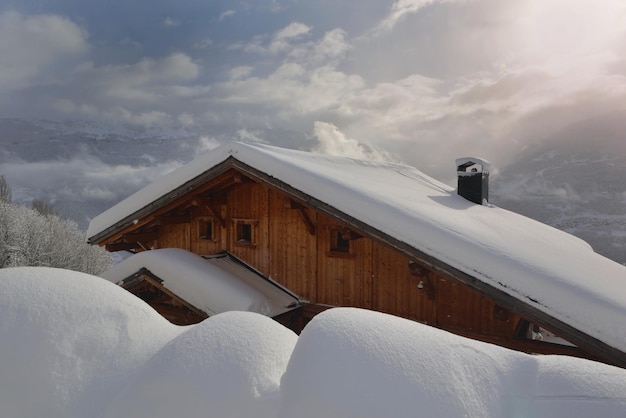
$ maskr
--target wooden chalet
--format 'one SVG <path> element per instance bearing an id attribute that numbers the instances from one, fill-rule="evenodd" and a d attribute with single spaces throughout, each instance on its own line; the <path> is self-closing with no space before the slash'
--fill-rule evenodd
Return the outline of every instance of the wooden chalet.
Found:
<path id="1" fill-rule="evenodd" d="M 92 220 L 88 232 L 89 241 L 110 251 L 130 251 L 136 253 L 167 248 L 183 249 L 200 256 L 228 253 L 298 297 L 298 307 L 280 316 L 280 321 L 298 332 L 316 314 L 330 307 L 349 306 L 375 310 L 422 322 L 457 334 L 526 352 L 580 356 L 626 367 L 626 331 L 622 322 L 626 317 L 626 268 L 594 253 L 587 244 L 567 234 L 508 211 L 487 204 L 488 164 L 480 159 L 458 159 L 459 191 L 443 184 L 405 165 L 352 160 L 253 144 L 233 143 L 220 147 L 150 185 Z"/>

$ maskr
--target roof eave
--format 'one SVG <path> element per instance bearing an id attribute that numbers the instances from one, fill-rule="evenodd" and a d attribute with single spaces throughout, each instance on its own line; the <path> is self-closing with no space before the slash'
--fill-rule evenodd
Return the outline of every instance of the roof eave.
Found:
<path id="1" fill-rule="evenodd" d="M 95 234 L 87 239 L 88 243 L 94 245 L 101 245 L 109 238 L 117 234 L 132 225 L 136 224 L 138 220 L 144 218 L 149 215 L 166 206 L 181 196 L 188 194 L 202 185 L 208 180 L 217 176 L 225 172 L 234 167 L 235 158 L 229 155 L 226 159 L 210 168 L 199 175 L 188 181 L 138 210 L 120 220 L 102 231 Z"/>

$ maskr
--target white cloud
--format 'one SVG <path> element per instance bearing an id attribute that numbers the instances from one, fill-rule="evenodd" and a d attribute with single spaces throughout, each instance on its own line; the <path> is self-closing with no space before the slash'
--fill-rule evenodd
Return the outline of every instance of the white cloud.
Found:
<path id="1" fill-rule="evenodd" d="M 251 66 L 239 66 L 230 70 L 229 75 L 231 80 L 235 80 L 242 79 L 248 77 L 253 70 L 254 68 Z"/>
<path id="2" fill-rule="evenodd" d="M 354 139 L 346 137 L 335 125 L 328 123 L 319 121 L 315 121 L 313 134 L 318 140 L 318 145 L 314 149 L 315 152 L 336 156 L 340 156 L 358 159 L 364 159 L 384 161 L 389 159 L 389 156 L 382 152 L 374 150 Z"/>
<path id="3" fill-rule="evenodd" d="M 236 13 L 236 11 L 231 9 L 229 10 L 227 10 L 221 13 L 218 19 L 220 21 L 221 21 L 228 17 L 234 16 Z"/>
<path id="4" fill-rule="evenodd" d="M 284 56 L 286 60 L 300 65 L 309 67 L 323 65 L 334 64 L 348 52 L 352 47 L 344 30 L 339 28 L 328 31 L 319 39 L 310 39 L 311 33 L 311 27 L 300 22 L 294 22 L 270 36 L 264 35 L 257 35 L 250 42 L 231 45 L 230 48 L 234 50 L 242 50 L 246 52 L 274 56 Z"/>
<path id="5" fill-rule="evenodd" d="M 322 57 L 335 58 L 341 56 L 352 47 L 347 40 L 346 32 L 341 29 L 336 29 L 325 33 L 323 39 L 315 45 L 316 52 L 318 56 Z"/>
<path id="6" fill-rule="evenodd" d="M 161 59 L 144 58 L 134 64 L 118 65 L 115 66 L 111 65 L 97 67 L 92 64 L 84 65 L 76 68 L 76 75 L 86 78 L 91 78 L 94 84 L 113 86 L 118 85 L 125 87 L 162 83 L 171 83 L 189 81 L 194 79 L 198 76 L 200 69 L 198 65 L 193 62 L 189 56 L 183 53 L 174 53 Z"/>
<path id="7" fill-rule="evenodd" d="M 133 64 L 97 67 L 92 63 L 84 63 L 73 70 L 71 83 L 76 96 L 54 98 L 47 101 L 53 109 L 65 117 L 84 118 L 105 121 L 109 123 L 120 123 L 149 128 L 158 126 L 167 127 L 188 122 L 194 113 L 192 109 L 174 106 L 174 100 L 192 97 L 207 92 L 202 86 L 195 88 L 184 85 L 198 78 L 200 68 L 187 54 L 175 53 L 160 59 L 144 58 Z M 179 119 L 180 113 L 188 115 Z"/>
<path id="8" fill-rule="evenodd" d="M 260 142 L 265 142 L 260 136 L 260 131 L 256 130 L 249 130 L 248 128 L 244 128 L 237 131 L 238 139 L 243 141 Z"/>
<path id="9" fill-rule="evenodd" d="M 325 27 L 313 16 L 299 19 L 274 31 L 270 24 L 257 26 L 265 31 L 228 47 L 227 41 L 214 32 L 215 41 L 196 41 L 194 48 L 210 47 L 223 61 L 216 63 L 197 50 L 193 57 L 181 51 L 164 57 L 145 57 L 126 64 L 101 64 L 73 62 L 65 77 L 72 82 L 24 100 L 26 107 L 40 106 L 43 114 L 51 110 L 66 117 L 77 116 L 140 126 L 189 127 L 221 139 L 229 137 L 272 141 L 264 129 L 278 128 L 307 134 L 315 120 L 317 137 L 334 138 L 328 150 L 356 154 L 374 149 L 385 149 L 439 177 L 458 155 L 475 153 L 499 163 L 525 143 L 551 137 L 571 123 L 609 111 L 626 111 L 626 26 L 622 0 L 604 0 L 601 8 L 589 0 L 545 2 L 541 0 L 497 1 L 400 0 L 393 2 L 386 14 L 368 19 L 368 26 L 358 29 L 337 18 L 338 27 L 318 34 L 314 29 Z M 86 34 L 74 23 L 57 17 L 60 26 L 74 28 L 75 47 L 62 50 L 66 56 L 84 58 L 89 49 Z M 31 59 L 58 63 L 57 54 L 40 55 L 23 52 Z M 372 34 L 375 28 L 379 37 L 362 37 L 358 34 Z M 0 37 L 0 45 L 9 48 L 5 37 Z M 236 19 L 254 18 L 241 13 Z M 23 30 L 19 24 L 13 28 L 18 34 Z"/>
<path id="10" fill-rule="evenodd" d="M 169 16 L 164 19 L 163 24 L 165 27 L 170 28 L 176 27 L 180 26 L 181 22 L 179 19 L 175 19 Z"/>
<path id="11" fill-rule="evenodd" d="M 18 161 L 2 164 L 2 170 L 14 190 L 30 190 L 29 195 L 41 196 L 51 201 L 66 199 L 74 200 L 78 198 L 88 201 L 95 199 L 110 200 L 114 201 L 126 196 L 147 184 L 156 178 L 180 166 L 179 162 L 169 161 L 154 165 L 137 166 L 123 165 L 108 165 L 96 158 L 80 155 L 70 159 L 27 163 Z"/>
<path id="12" fill-rule="evenodd" d="M 198 155 L 207 152 L 216 148 L 220 145 L 220 142 L 214 138 L 206 136 L 201 136 L 198 141 L 198 144 L 195 150 L 195 154 Z"/>
<path id="13" fill-rule="evenodd" d="M 359 76 L 347 75 L 330 67 L 325 66 L 309 70 L 296 63 L 284 63 L 266 78 L 253 77 L 239 80 L 231 80 L 221 84 L 214 89 L 215 93 L 219 94 L 221 102 L 231 103 L 263 105 L 266 111 L 277 111 L 283 114 L 282 118 L 288 118 L 294 115 L 301 115 L 337 106 L 350 93 L 360 89 L 364 86 L 364 82 Z"/>
<path id="14" fill-rule="evenodd" d="M 64 17 L 53 15 L 45 15 L 27 16 L 14 12 L 5 12 L 0 15 L 0 89 L 16 90 L 27 86 L 33 83 L 51 82 L 58 77 L 63 77 L 69 66 L 73 65 L 75 59 L 80 59 L 89 49 L 86 32 L 75 23 Z"/>
<path id="15" fill-rule="evenodd" d="M 205 49 L 209 47 L 214 43 L 212 39 L 207 38 L 193 44 L 193 48 L 198 49 Z"/>
<path id="16" fill-rule="evenodd" d="M 179 114 L 177 118 L 177 121 L 184 127 L 190 127 L 194 125 L 195 125 L 194 115 L 190 113 L 184 112 L 180 114 Z"/>
<path id="17" fill-rule="evenodd" d="M 374 32 L 387 31 L 391 30 L 397 23 L 404 19 L 407 15 L 415 13 L 430 5 L 438 3 L 443 3 L 463 1 L 466 0 L 396 0 L 392 5 L 389 13 L 379 24 L 375 29 Z"/>
<path id="18" fill-rule="evenodd" d="M 268 50 L 273 54 L 277 54 L 285 51 L 291 48 L 293 42 L 310 32 L 311 28 L 303 23 L 293 22 L 286 27 L 276 32 L 271 42 L 268 47 Z"/>

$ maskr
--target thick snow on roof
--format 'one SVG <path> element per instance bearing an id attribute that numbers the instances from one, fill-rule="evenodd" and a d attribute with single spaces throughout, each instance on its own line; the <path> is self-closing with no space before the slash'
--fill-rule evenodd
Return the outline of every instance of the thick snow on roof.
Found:
<path id="1" fill-rule="evenodd" d="M 355 160 L 279 148 L 257 144 L 232 143 L 215 149 L 156 181 L 97 217 L 90 224 L 88 237 L 96 235 L 231 156 L 399 240 L 531 305 L 552 316 L 614 347 L 626 351 L 626 268 L 595 253 L 587 243 L 573 236 L 512 212 L 490 205 L 476 205 L 457 195 L 456 190 L 430 177 L 413 167 L 397 164 Z"/>
<path id="2" fill-rule="evenodd" d="M 171 248 L 147 251 L 136 254 L 115 265 L 100 276 L 116 284 L 145 268 L 162 280 L 163 286 L 195 307 L 210 315 L 230 311 L 250 311 L 273 317 L 293 309 L 298 302 L 297 298 L 258 274 L 237 263 L 225 254 L 206 259 L 182 249 Z"/>
<path id="3" fill-rule="evenodd" d="M 248 312 L 228 312 L 211 317 L 196 325 L 180 327 L 171 324 L 138 298 L 101 278 L 65 270 L 36 267 L 0 269 L 0 417 L 93 418 L 167 418 L 174 416 L 189 418 L 281 418 L 306 417 L 360 418 L 400 416 L 449 417 L 563 417 L 574 418 L 626 416 L 626 370 L 586 360 L 559 356 L 532 356 L 460 337 L 411 321 L 379 313 L 350 308 L 332 309 L 315 317 L 299 336 L 265 316 Z"/>
<path id="4" fill-rule="evenodd" d="M 489 172 L 491 169 L 491 164 L 486 160 L 481 158 L 473 157 L 460 157 L 462 158 L 457 158 L 455 161 L 457 168 L 464 165 L 474 164 L 478 164 L 482 166 L 482 171 Z"/>

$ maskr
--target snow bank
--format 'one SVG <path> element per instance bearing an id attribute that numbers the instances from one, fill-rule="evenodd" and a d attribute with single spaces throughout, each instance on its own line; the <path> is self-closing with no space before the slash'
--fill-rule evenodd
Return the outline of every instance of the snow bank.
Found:
<path id="1" fill-rule="evenodd" d="M 411 321 L 380 313 L 350 308 L 339 308 L 327 311 L 315 317 L 300 336 L 281 384 L 283 400 L 280 418 L 297 417 L 301 418 L 325 416 L 339 418 L 398 417 L 402 416 L 425 417 L 626 417 L 626 371 L 585 360 L 556 356 L 532 356 L 464 338 Z"/>
<path id="2" fill-rule="evenodd" d="M 248 417 L 263 418 L 276 416 L 280 400 L 280 380 L 297 339 L 296 334 L 271 319 L 259 314 L 244 312 L 229 312 L 214 316 L 193 327 L 167 345 L 148 362 L 138 377 L 113 405 L 106 417 L 134 417 L 169 418 L 173 416 L 226 418 L 233 417 Z"/>
<path id="3" fill-rule="evenodd" d="M 112 283 L 86 274 L 66 270 L 47 268 L 24 267 L 18 268 L 0 269 L 0 416 L 9 417 L 86 418 L 95 416 L 127 380 L 167 342 L 178 335 L 182 329 L 175 327 L 142 301 Z"/>
<path id="4" fill-rule="evenodd" d="M 227 417 L 281 418 L 308 417 L 358 418 L 399 416 L 422 417 L 626 417 L 626 370 L 584 360 L 557 356 L 531 356 L 471 340 L 393 316 L 351 308 L 332 309 L 316 316 L 299 337 L 267 317 L 251 312 L 227 312 L 212 317 L 196 325 L 184 327 L 173 326 L 142 301 L 108 281 L 85 274 L 46 268 L 0 269 L 0 417 L 92 418 Z"/>

